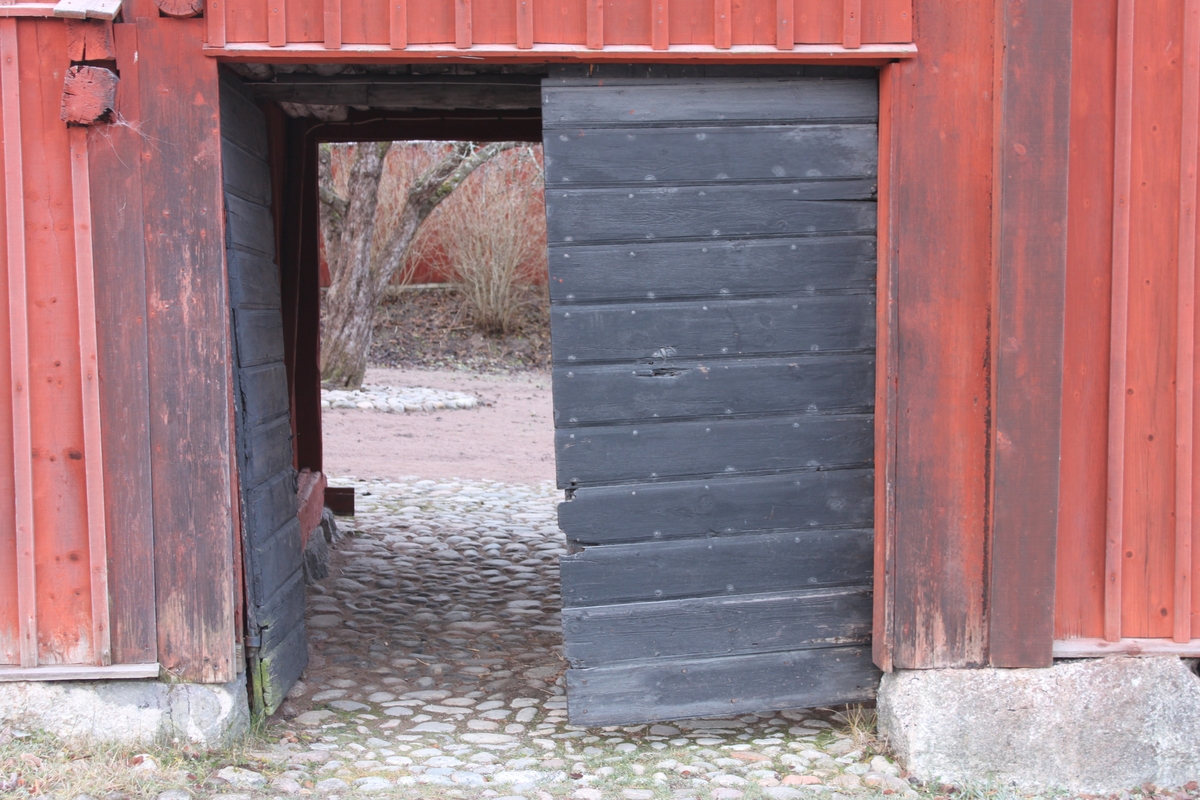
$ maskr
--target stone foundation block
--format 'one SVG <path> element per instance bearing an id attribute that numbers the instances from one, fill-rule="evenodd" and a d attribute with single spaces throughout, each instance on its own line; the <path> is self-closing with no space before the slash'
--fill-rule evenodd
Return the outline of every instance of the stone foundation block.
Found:
<path id="1" fill-rule="evenodd" d="M 1132 658 L 1115 657 L 1095 660 L 1064 661 L 1046 669 L 999 669 L 899 671 L 885 676 L 878 695 L 879 730 L 912 775 L 924 781 L 939 780 L 951 783 L 993 782 L 1030 791 L 1061 789 L 1088 794 L 1108 794 L 1151 783 L 1161 787 L 1178 787 L 1200 778 L 1200 680 L 1182 660 L 1172 657 Z"/>
<path id="2" fill-rule="evenodd" d="M 209 685 L 133 680 L 41 682 L 0 682 L 0 728 L 9 725 L 49 732 L 68 741 L 82 740 L 110 742 L 135 746 L 155 744 L 189 744 L 204 749 L 219 749 L 234 743 L 248 732 L 250 718 L 244 676 L 227 685 Z"/>

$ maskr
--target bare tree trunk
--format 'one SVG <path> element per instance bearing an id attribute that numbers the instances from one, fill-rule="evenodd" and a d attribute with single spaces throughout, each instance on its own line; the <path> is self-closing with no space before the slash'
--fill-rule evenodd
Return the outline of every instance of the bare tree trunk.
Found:
<path id="1" fill-rule="evenodd" d="M 373 296 L 370 256 L 378 198 L 378 189 L 385 157 L 392 143 L 359 143 L 350 173 L 348 193 L 339 226 L 328 225 L 329 230 L 339 227 L 335 240 L 326 242 L 332 282 L 325 298 L 326 312 L 322 337 L 322 380 L 345 386 L 360 386 L 371 336 L 371 311 L 379 299 Z"/>
<path id="2" fill-rule="evenodd" d="M 514 142 L 493 143 L 480 148 L 469 142 L 457 142 L 418 178 L 409 189 L 406 203 L 388 241 L 379 249 L 380 259 L 372 265 L 370 256 L 383 162 L 390 144 L 360 144 L 351 173 L 349 190 L 340 222 L 336 246 L 327 241 L 332 284 L 326 296 L 322 335 L 322 381 L 348 388 L 361 387 L 371 341 L 375 314 L 394 274 L 399 268 L 422 222 L 477 168 L 499 153 L 516 146 Z M 326 199 L 322 189 L 322 203 L 329 210 L 336 206 L 336 198 Z"/>

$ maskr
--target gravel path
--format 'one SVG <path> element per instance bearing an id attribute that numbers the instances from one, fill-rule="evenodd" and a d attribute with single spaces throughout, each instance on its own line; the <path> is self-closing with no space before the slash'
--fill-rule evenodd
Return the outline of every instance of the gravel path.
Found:
<path id="1" fill-rule="evenodd" d="M 259 792 L 344 796 L 557 798 L 643 800 L 654 798 L 791 798 L 883 793 L 917 796 L 892 763 L 877 753 L 867 725 L 847 725 L 849 713 L 818 709 L 588 730 L 568 725 L 563 673 L 557 565 L 567 546 L 555 523 L 556 492 L 550 483 L 528 486 L 482 481 L 415 480 L 393 482 L 333 481 L 357 486 L 358 517 L 340 522 L 350 532 L 336 548 L 330 576 L 311 592 L 308 613 L 312 659 L 307 673 L 269 725 L 267 733 L 282 742 L 274 753 L 264 754 L 261 777 L 227 775 L 234 786 L 260 780 Z"/>

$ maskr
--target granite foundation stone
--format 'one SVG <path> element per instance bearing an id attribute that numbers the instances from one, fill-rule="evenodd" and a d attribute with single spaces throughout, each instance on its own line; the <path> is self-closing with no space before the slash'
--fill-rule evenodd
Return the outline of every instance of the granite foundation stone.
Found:
<path id="1" fill-rule="evenodd" d="M 1091 794 L 1109 794 L 1148 784 L 1174 788 L 1200 778 L 1200 680 L 1184 661 L 1174 657 L 1113 658 L 1063 661 L 1045 669 L 995 669 L 898 671 L 885 676 L 878 695 L 879 730 L 911 775 L 921 780 L 954 783 L 992 782 L 1034 792 L 1058 789 Z"/>

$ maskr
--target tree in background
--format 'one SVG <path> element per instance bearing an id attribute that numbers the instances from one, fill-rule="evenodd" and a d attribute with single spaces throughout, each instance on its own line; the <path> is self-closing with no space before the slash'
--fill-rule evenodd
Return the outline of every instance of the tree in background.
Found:
<path id="1" fill-rule="evenodd" d="M 324 298 L 321 343 L 321 381 L 345 388 L 359 388 L 364 377 L 376 313 L 389 284 L 403 263 L 423 221 L 477 169 L 498 154 L 519 145 L 513 142 L 499 142 L 481 146 L 471 142 L 429 143 L 423 146 L 425 153 L 398 211 L 380 208 L 382 176 L 393 142 L 355 144 L 345 180 L 334 182 L 334 147 L 324 144 L 319 151 L 321 230 L 330 267 L 331 284 Z"/>

